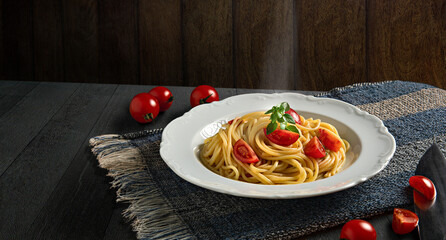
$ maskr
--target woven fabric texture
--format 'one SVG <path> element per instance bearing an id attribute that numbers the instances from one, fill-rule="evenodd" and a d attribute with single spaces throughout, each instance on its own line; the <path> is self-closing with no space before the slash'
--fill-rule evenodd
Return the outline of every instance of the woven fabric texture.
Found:
<path id="1" fill-rule="evenodd" d="M 104 135 L 91 139 L 92 149 L 97 156 L 101 167 L 108 169 L 110 174 L 114 178 L 113 185 L 118 190 L 118 201 L 125 201 L 131 203 L 124 215 L 133 220 L 133 225 L 139 239 L 173 238 L 178 239 L 287 239 L 299 237 L 327 228 L 342 224 L 352 219 L 369 217 L 391 211 L 395 207 L 405 207 L 412 204 L 411 192 L 407 181 L 414 173 L 419 159 L 432 143 L 436 142 L 444 153 L 446 149 L 446 91 L 429 85 L 400 81 L 387 81 L 389 82 L 358 84 L 334 89 L 318 96 L 338 99 L 352 104 L 380 118 L 395 138 L 397 145 L 395 154 L 386 168 L 368 181 L 343 191 L 327 195 L 303 199 L 273 200 L 256 199 L 237 197 L 214 192 L 191 184 L 178 177 L 163 161 L 159 154 L 159 147 L 162 130 L 148 131 L 118 135 Z"/>

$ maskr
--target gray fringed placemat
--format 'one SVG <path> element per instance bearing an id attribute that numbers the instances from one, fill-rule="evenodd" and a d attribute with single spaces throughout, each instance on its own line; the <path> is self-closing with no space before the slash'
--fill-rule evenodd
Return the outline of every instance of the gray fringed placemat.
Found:
<path id="1" fill-rule="evenodd" d="M 119 135 L 103 135 L 91 139 L 92 152 L 97 156 L 100 167 L 105 168 L 113 178 L 112 186 L 117 189 L 117 201 L 124 201 L 131 204 L 123 214 L 130 219 L 139 239 L 258 239 L 279 238 L 286 239 L 298 237 L 341 224 L 355 218 L 365 218 L 391 211 L 395 207 L 405 207 L 413 202 L 408 186 L 408 180 L 414 173 L 418 161 L 427 148 L 435 141 L 444 153 L 446 148 L 446 91 L 429 85 L 399 81 L 390 81 L 378 83 L 363 83 L 335 89 L 319 96 L 339 99 L 352 104 L 380 118 L 395 138 L 397 145 L 396 153 L 386 168 L 370 180 L 349 189 L 328 195 L 302 199 L 274 200 L 256 199 L 237 197 L 214 192 L 188 183 L 173 173 L 158 155 L 162 129 Z"/>

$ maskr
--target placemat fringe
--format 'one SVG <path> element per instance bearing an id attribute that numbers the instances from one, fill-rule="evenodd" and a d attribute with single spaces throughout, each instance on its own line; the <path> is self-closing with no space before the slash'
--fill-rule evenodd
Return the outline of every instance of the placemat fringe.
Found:
<path id="1" fill-rule="evenodd" d="M 124 138 L 120 135 L 111 134 L 95 137 L 89 140 L 92 147 L 92 151 L 97 157 L 100 167 L 110 170 L 107 175 L 113 177 L 112 188 L 117 188 L 117 202 L 126 202 L 131 204 L 123 213 L 123 216 L 132 222 L 133 229 L 137 234 L 137 239 L 189 239 L 193 238 L 188 229 L 182 221 L 173 211 L 168 205 L 165 198 L 159 193 L 147 171 L 147 168 L 137 147 L 131 144 L 131 141 Z"/>

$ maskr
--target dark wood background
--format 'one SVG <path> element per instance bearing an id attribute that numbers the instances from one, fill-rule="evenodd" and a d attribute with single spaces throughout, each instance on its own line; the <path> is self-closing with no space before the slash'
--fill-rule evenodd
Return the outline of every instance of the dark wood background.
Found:
<path id="1" fill-rule="evenodd" d="M 313 90 L 324 90 L 358 82 L 372 82 L 396 79 L 428 83 L 446 89 L 446 0 L 440 0 L 271 0 L 32 0 L 0 0 L 0 79 L 38 81 L 86 82 L 194 86 L 200 84 L 209 84 L 219 87 Z"/>

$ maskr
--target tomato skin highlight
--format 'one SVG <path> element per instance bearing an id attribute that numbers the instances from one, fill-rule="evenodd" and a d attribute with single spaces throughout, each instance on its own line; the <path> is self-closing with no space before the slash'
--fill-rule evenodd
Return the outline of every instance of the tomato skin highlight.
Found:
<path id="1" fill-rule="evenodd" d="M 315 136 L 305 145 L 304 149 L 304 153 L 308 156 L 315 158 L 320 158 L 325 157 L 326 153 L 324 148 L 321 142 L 317 136 Z"/>
<path id="2" fill-rule="evenodd" d="M 340 139 L 332 132 L 326 129 L 320 128 L 319 131 L 319 138 L 325 148 L 333 151 L 337 151 L 342 147 L 342 143 Z"/>
<path id="3" fill-rule="evenodd" d="M 259 161 L 259 159 L 255 152 L 254 151 L 249 145 L 249 144 L 244 141 L 243 139 L 239 139 L 234 145 L 233 148 L 233 152 L 236 158 L 240 161 L 246 163 L 254 163 Z"/>
<path id="4" fill-rule="evenodd" d="M 158 86 L 150 90 L 148 93 L 154 96 L 158 100 L 160 107 L 160 112 L 163 112 L 169 109 L 173 102 L 173 96 L 171 92 L 168 88 L 162 86 Z"/>
<path id="5" fill-rule="evenodd" d="M 373 225 L 366 221 L 365 220 L 355 219 L 345 223 L 341 230 L 340 239 L 357 240 L 376 240 L 377 236 L 376 231 L 373 226 Z"/>
<path id="6" fill-rule="evenodd" d="M 194 107 L 201 104 L 208 103 L 215 101 L 219 101 L 219 97 L 218 93 L 214 87 L 207 85 L 200 85 L 195 88 L 191 93 L 190 97 L 190 101 L 191 107 Z"/>
<path id="7" fill-rule="evenodd" d="M 140 93 L 136 95 L 135 95 L 131 101 L 129 108 L 130 113 L 133 118 L 138 122 L 143 123 L 147 123 L 152 121 L 158 116 L 160 108 L 159 105 L 158 100 L 152 95 L 148 93 Z"/>
<path id="8" fill-rule="evenodd" d="M 267 134 L 267 131 L 265 127 L 264 129 L 264 133 L 267 138 L 272 142 L 279 145 L 284 146 L 288 146 L 292 144 L 297 141 L 300 135 L 299 134 L 299 133 L 292 132 L 287 130 L 277 129 L 276 130 L 269 134 Z"/>
<path id="9" fill-rule="evenodd" d="M 434 183 L 428 178 L 420 175 L 417 175 L 410 177 L 409 182 L 410 186 L 423 195 L 429 200 L 433 200 L 436 196 L 436 189 Z"/>
<path id="10" fill-rule="evenodd" d="M 417 215 L 411 211 L 406 209 L 395 208 L 393 213 L 392 228 L 395 233 L 400 234 L 406 234 L 411 232 L 417 227 L 419 219 Z"/>
<path id="11" fill-rule="evenodd" d="M 290 108 L 291 109 L 285 112 L 286 113 L 290 114 L 293 118 L 296 124 L 297 124 L 301 125 L 302 123 L 300 117 L 300 116 L 294 109 Z"/>

